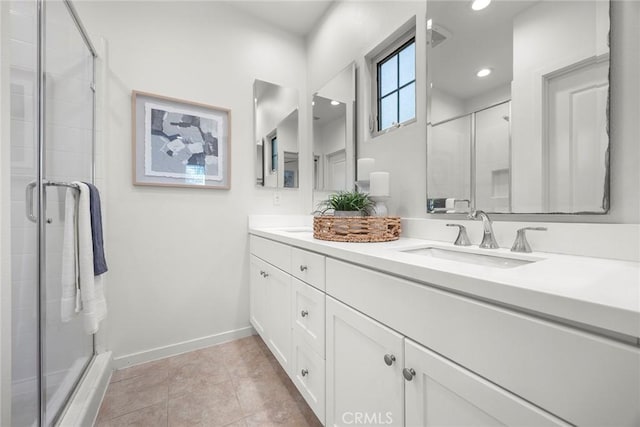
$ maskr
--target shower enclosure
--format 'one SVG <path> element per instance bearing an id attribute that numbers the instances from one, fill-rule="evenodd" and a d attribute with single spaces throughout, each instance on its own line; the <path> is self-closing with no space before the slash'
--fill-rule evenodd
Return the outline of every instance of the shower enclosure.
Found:
<path id="1" fill-rule="evenodd" d="M 74 181 L 93 182 L 95 177 L 95 52 L 70 2 L 58 0 L 12 0 L 10 4 L 11 128 L 11 239 L 12 285 L 12 426 L 46 426 L 54 424 L 61 416 L 75 389 L 94 356 L 94 337 L 84 333 L 81 315 L 68 322 L 61 321 L 61 271 L 66 183 Z"/>

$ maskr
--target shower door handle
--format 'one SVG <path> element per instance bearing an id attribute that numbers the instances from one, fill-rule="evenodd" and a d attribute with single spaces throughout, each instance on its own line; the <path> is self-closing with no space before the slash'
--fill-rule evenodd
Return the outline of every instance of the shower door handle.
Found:
<path id="1" fill-rule="evenodd" d="M 26 215 L 29 220 L 35 223 L 37 222 L 37 218 L 34 214 L 33 210 L 34 210 L 33 196 L 35 187 L 36 187 L 37 183 L 36 181 L 31 181 L 26 187 L 25 193 L 26 203 L 25 202 Z"/>

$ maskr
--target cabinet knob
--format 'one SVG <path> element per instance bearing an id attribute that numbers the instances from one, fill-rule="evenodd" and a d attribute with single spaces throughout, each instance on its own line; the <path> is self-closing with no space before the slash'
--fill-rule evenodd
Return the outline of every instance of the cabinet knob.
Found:
<path id="1" fill-rule="evenodd" d="M 308 376 L 308 371 L 307 369 L 303 369 L 301 370 L 301 374 L 304 378 L 307 374 Z"/>
<path id="2" fill-rule="evenodd" d="M 302 310 L 301 312 L 301 316 L 304 317 L 308 316 L 308 311 L 306 310 Z"/>
<path id="3" fill-rule="evenodd" d="M 265 278 L 269 277 L 269 273 L 265 272 L 264 271 L 263 277 Z"/>
<path id="4" fill-rule="evenodd" d="M 384 359 L 385 362 L 387 366 L 391 366 L 396 360 L 396 357 L 392 354 L 385 354 Z"/>
<path id="5" fill-rule="evenodd" d="M 260 273 L 260 275 L 264 277 L 266 273 L 264 272 L 266 271 L 261 270 Z"/>
<path id="6" fill-rule="evenodd" d="M 404 368 L 403 370 L 403 374 L 404 378 L 408 381 L 410 381 L 415 377 L 416 373 L 414 369 L 410 368 Z"/>
<path id="7" fill-rule="evenodd" d="M 300 265 L 299 268 L 301 272 L 303 272 L 307 270 L 309 268 L 305 265 Z"/>

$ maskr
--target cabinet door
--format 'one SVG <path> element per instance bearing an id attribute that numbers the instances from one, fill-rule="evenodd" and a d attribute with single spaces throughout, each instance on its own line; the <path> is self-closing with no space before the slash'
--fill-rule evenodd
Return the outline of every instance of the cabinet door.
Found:
<path id="1" fill-rule="evenodd" d="M 268 278 L 264 276 L 269 267 L 266 263 L 255 256 L 251 255 L 250 258 L 250 321 L 253 326 L 265 341 L 267 340 L 266 332 L 265 328 L 266 324 L 267 290 Z"/>
<path id="2" fill-rule="evenodd" d="M 327 296 L 326 301 L 326 426 L 361 425 L 373 425 L 402 426 L 404 421 L 404 381 L 402 375 L 403 361 L 403 337 L 379 323 Z"/>
<path id="3" fill-rule="evenodd" d="M 268 265 L 267 274 L 267 306 L 266 310 L 267 316 L 267 344 L 270 349 L 285 371 L 290 374 L 291 366 L 292 332 L 292 306 L 291 302 L 292 288 L 292 279 L 290 275 L 272 266 Z"/>
<path id="4" fill-rule="evenodd" d="M 405 359 L 406 373 L 405 392 L 406 426 L 500 426 L 507 425 L 530 426 L 568 426 L 563 421 L 536 407 L 516 396 L 410 340 L 405 339 Z"/>

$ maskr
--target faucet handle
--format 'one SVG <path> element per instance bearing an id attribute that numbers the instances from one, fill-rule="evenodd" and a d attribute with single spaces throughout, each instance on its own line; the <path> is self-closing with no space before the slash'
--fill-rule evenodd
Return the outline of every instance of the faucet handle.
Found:
<path id="1" fill-rule="evenodd" d="M 471 244 L 470 240 L 467 234 L 465 225 L 450 223 L 445 225 L 448 227 L 458 227 L 459 229 L 458 235 L 454 243 L 454 245 L 461 246 L 470 246 Z"/>
<path id="2" fill-rule="evenodd" d="M 545 227 L 525 227 L 517 230 L 517 235 L 513 245 L 511 249 L 512 252 L 517 252 L 528 253 L 533 252 L 526 238 L 526 234 L 525 234 L 527 230 L 538 231 L 545 231 L 548 229 Z"/>

